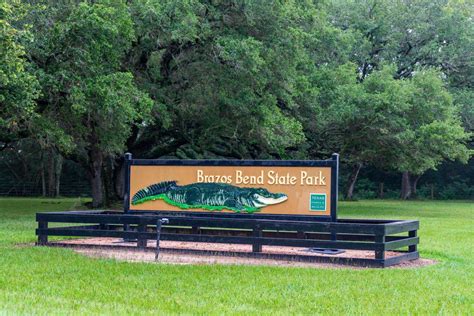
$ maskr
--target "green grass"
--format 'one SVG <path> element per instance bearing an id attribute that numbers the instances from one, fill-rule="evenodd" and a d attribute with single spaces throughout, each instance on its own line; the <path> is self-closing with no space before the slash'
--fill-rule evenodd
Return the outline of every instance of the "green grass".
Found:
<path id="1" fill-rule="evenodd" d="M 421 314 L 474 315 L 473 283 L 474 207 L 472 202 L 437 202 L 364 201 L 341 203 L 340 217 L 360 217 L 406 219 L 419 218 L 421 244 L 419 248 L 422 256 L 439 260 L 440 264 L 414 269 L 323 269 L 247 266 L 200 265 L 194 266 L 119 262 L 114 260 L 86 258 L 67 249 L 21 246 L 17 244 L 34 241 L 34 212 L 67 210 L 77 207 L 77 200 L 20 199 L 6 198 L 0 200 L 0 314 L 166 314 L 175 313 L 198 314 L 360 314 L 364 315 Z"/>

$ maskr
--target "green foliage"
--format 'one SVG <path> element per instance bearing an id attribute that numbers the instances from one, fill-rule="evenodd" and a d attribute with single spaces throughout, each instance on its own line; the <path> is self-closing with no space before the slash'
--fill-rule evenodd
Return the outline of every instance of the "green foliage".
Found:
<path id="1" fill-rule="evenodd" d="M 305 141 L 305 136 L 303 132 L 301 123 L 287 116 L 278 108 L 274 109 L 269 108 L 263 109 L 264 117 L 262 135 L 272 152 L 278 153 L 284 157 L 284 153 L 282 149 L 299 145 Z"/>
<path id="2" fill-rule="evenodd" d="M 410 92 L 408 100 L 409 108 L 405 111 L 404 116 L 407 122 L 406 128 L 400 134 L 400 154 L 398 158 L 397 167 L 399 171 L 409 171 L 414 174 L 421 174 L 430 169 L 434 169 L 445 159 L 453 160 L 457 159 L 466 163 L 470 156 L 470 151 L 465 145 L 472 135 L 465 132 L 459 119 L 459 109 L 453 105 L 452 98 L 440 78 L 440 74 L 433 70 L 422 70 L 415 74 L 410 81 L 405 80 Z"/>
<path id="3" fill-rule="evenodd" d="M 438 194 L 441 199 L 460 199 L 465 198 L 474 199 L 474 188 L 467 179 L 462 178 L 458 178 L 453 181 L 441 190 Z"/>
<path id="4" fill-rule="evenodd" d="M 383 168 L 389 166 L 398 147 L 397 135 L 407 127 L 402 115 L 407 108 L 406 99 L 407 92 L 404 88 L 402 82 L 393 78 L 394 67 L 385 67 L 368 75 L 363 82 L 359 82 L 354 74 L 356 68 L 349 64 L 341 66 L 333 74 L 329 73 L 331 85 L 323 87 L 331 91 L 326 101 L 328 105 L 322 114 L 324 118 L 320 130 L 330 130 L 334 135 L 333 142 L 333 150 L 340 152 L 341 156 L 354 162 L 371 163 Z M 381 161 L 380 157 L 386 158 Z M 338 78 L 349 78 L 344 80 Z"/>
<path id="5" fill-rule="evenodd" d="M 465 147 L 473 135 L 463 132 L 458 117 L 460 111 L 453 106 L 447 89 L 472 90 L 474 69 L 472 61 L 472 53 L 474 26 L 472 19 L 473 7 L 467 1 L 429 1 L 425 0 L 409 1 L 350 1 L 332 0 L 327 3 L 327 11 L 334 25 L 351 33 L 357 44 L 352 46 L 350 60 L 356 64 L 358 78 L 361 83 L 390 63 L 394 69 L 392 76 L 396 79 L 410 79 L 400 84 L 402 93 L 396 101 L 402 105 L 398 110 L 406 109 L 407 113 L 395 112 L 404 123 L 403 130 L 392 131 L 390 121 L 387 120 L 387 131 L 393 136 L 375 146 L 375 153 L 377 157 L 371 156 L 370 145 L 362 145 L 362 150 L 352 145 L 348 149 L 355 149 L 356 155 L 349 153 L 349 161 L 367 162 L 364 158 L 364 152 L 377 161 L 368 163 L 384 169 L 394 169 L 415 174 L 421 174 L 430 169 L 435 169 L 444 159 L 457 159 L 466 162 L 472 154 Z M 469 107 L 463 107 L 461 113 L 464 125 L 469 115 Z M 344 144 L 337 142 L 331 146 L 337 149 L 337 143 Z M 377 143 L 381 137 L 375 137 Z M 465 105 L 472 102 L 461 102 Z"/>
<path id="6" fill-rule="evenodd" d="M 439 67 L 449 78 L 452 84 L 458 85 L 472 85 L 474 66 L 472 62 L 472 51 L 474 28 L 472 21 L 473 8 L 469 1 L 440 1 L 420 0 L 407 2 L 399 0 L 393 1 L 386 0 L 364 1 L 330 0 L 328 10 L 329 14 L 335 25 L 352 31 L 357 40 L 358 44 L 353 46 L 352 58 L 358 65 L 361 78 L 388 62 L 395 62 L 397 67 L 397 78 L 410 77 L 419 66 Z"/>
<path id="7" fill-rule="evenodd" d="M 132 73 L 121 71 L 123 59 L 130 48 L 135 37 L 131 17 L 124 1 L 98 1 L 93 4 L 82 2 L 72 8 L 65 8 L 59 5 L 48 7 L 43 7 L 46 12 L 38 11 L 32 12 L 30 19 L 40 19 L 40 23 L 45 23 L 45 16 L 57 22 L 52 24 L 41 24 L 39 38 L 31 47 L 32 58 L 39 61 L 37 71 L 43 87 L 43 94 L 41 111 L 43 120 L 38 123 L 42 132 L 38 137 L 43 141 L 62 148 L 65 153 L 70 153 L 87 161 L 87 151 L 94 147 L 104 155 L 113 155 L 122 152 L 126 141 L 131 132 L 132 125 L 148 121 L 152 103 L 148 96 L 136 88 Z"/>
<path id="8" fill-rule="evenodd" d="M 474 132 L 474 91 L 471 89 L 454 89 L 452 92 L 454 99 L 454 103 L 459 109 L 462 122 L 464 127 L 467 131 Z"/>
<path id="9" fill-rule="evenodd" d="M 354 76 L 352 80 L 342 80 L 338 78 L 349 78 L 354 71 L 350 64 L 341 66 L 335 71 L 322 70 L 328 79 L 322 88 L 330 90 L 324 96 L 328 105 L 321 115 L 323 124 L 318 129 L 331 131 L 333 151 L 339 151 L 343 158 L 355 162 L 367 163 L 383 169 L 395 169 L 401 171 L 409 171 L 414 174 L 421 174 L 430 169 L 434 169 L 445 159 L 465 161 L 469 159 L 470 153 L 466 145 L 472 135 L 465 132 L 459 119 L 459 108 L 453 104 L 451 96 L 445 87 L 438 71 L 422 69 L 416 72 L 411 78 L 394 79 L 395 66 L 386 66 L 367 75 L 361 83 Z"/>
<path id="10" fill-rule="evenodd" d="M 81 77 L 96 76 L 101 73 L 107 73 L 115 71 L 120 65 L 124 54 L 131 45 L 131 42 L 134 38 L 133 25 L 124 2 L 120 1 L 98 1 L 91 5 L 84 2 L 75 7 L 62 23 L 56 23 L 50 31 L 51 37 L 51 53 L 56 54 L 56 67 L 69 80 L 76 80 Z"/>
<path id="11" fill-rule="evenodd" d="M 139 44 L 133 48 L 132 61 L 139 74 L 140 83 L 160 104 L 166 104 L 172 128 L 153 126 L 147 129 L 148 136 L 158 133 L 160 137 L 154 137 L 155 147 L 166 146 L 168 137 L 175 141 L 174 147 L 184 143 L 190 143 L 201 153 L 224 141 L 242 149 L 229 151 L 223 155 L 240 157 L 265 157 L 269 154 L 282 157 L 288 156 L 287 151 L 299 146 L 305 141 L 302 125 L 297 118 L 299 110 L 303 107 L 311 107 L 314 100 L 313 74 L 315 63 L 328 61 L 327 52 L 319 50 L 317 46 L 321 41 L 329 46 L 338 41 L 329 37 L 337 37 L 338 30 L 330 26 L 316 6 L 308 2 L 257 2 L 239 1 L 230 3 L 201 1 L 138 1 L 131 5 Z M 150 142 L 146 138 L 141 141 Z"/>
<path id="12" fill-rule="evenodd" d="M 34 100 L 39 96 L 39 87 L 36 79 L 28 70 L 29 65 L 25 59 L 25 50 L 21 43 L 22 39 L 28 36 L 28 30 L 16 28 L 13 24 L 19 17 L 23 9 L 23 5 L 18 1 L 13 1 L 11 4 L 3 1 L 0 4 L 0 142 L 8 142 L 14 140 L 18 134 L 28 128 L 34 115 L 35 105 Z"/>
<path id="13" fill-rule="evenodd" d="M 109 75 L 100 76 L 90 79 L 84 80 L 81 85 L 73 88 L 70 95 L 71 106 L 67 116 L 70 123 L 73 128 L 71 132 L 75 139 L 87 141 L 93 134 L 103 153 L 111 155 L 120 154 L 124 149 L 124 142 L 130 135 L 130 126 L 137 122 L 144 121 L 149 122 L 148 116 L 152 106 L 152 102 L 147 95 L 136 88 L 133 81 L 133 76 L 129 73 L 114 73 Z"/>
<path id="14" fill-rule="evenodd" d="M 43 91 L 38 110 L 41 115 L 36 122 L 37 132 L 35 136 L 45 148 L 56 148 L 84 166 L 91 181 L 94 207 L 103 204 L 103 180 L 102 176 L 103 160 L 124 152 L 126 142 L 133 128 L 153 122 L 150 115 L 154 102 L 137 87 L 131 70 L 125 66 L 125 61 L 135 39 L 134 25 L 126 2 L 103 0 L 90 2 L 71 3 L 65 0 L 52 3 L 41 1 L 35 5 L 23 22 L 34 21 L 38 31 L 34 40 L 29 46 L 30 58 L 35 61 L 37 74 Z"/>
<path id="15" fill-rule="evenodd" d="M 159 0 L 115 1 L 37 0 L 29 1 L 9 0 L 1 4 L 1 45 L 0 139 L 15 139 L 27 127 L 43 148 L 58 150 L 87 167 L 100 168 L 104 159 L 128 150 L 141 157 L 295 159 L 327 158 L 332 152 L 339 151 L 344 162 L 358 167 L 370 165 L 383 170 L 396 170 L 418 175 L 435 168 L 444 160 L 468 161 L 472 154 L 467 148 L 472 138 L 473 35 L 472 8 L 467 1 L 341 1 L 257 1 Z M 39 97 L 37 80 L 42 91 Z M 30 25 L 34 31 L 27 35 Z"/>

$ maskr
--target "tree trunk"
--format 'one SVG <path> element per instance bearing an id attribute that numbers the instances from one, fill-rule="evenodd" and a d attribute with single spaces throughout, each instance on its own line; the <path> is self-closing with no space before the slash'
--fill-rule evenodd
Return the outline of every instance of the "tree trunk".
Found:
<path id="1" fill-rule="evenodd" d="M 58 197 L 60 194 L 60 188 L 61 178 L 63 163 L 63 158 L 59 153 L 56 157 L 55 177 L 55 197 Z"/>
<path id="2" fill-rule="evenodd" d="M 349 185 L 346 194 L 346 199 L 348 200 L 352 200 L 356 182 L 357 180 L 358 175 L 362 167 L 362 163 L 359 162 L 354 165 L 352 172 L 349 177 Z"/>
<path id="3" fill-rule="evenodd" d="M 48 174 L 48 178 L 47 193 L 48 197 L 54 197 L 55 195 L 55 167 L 55 155 L 52 149 L 49 151 L 48 160 L 48 168 L 47 170 Z"/>
<path id="4" fill-rule="evenodd" d="M 412 192 L 410 180 L 410 175 L 408 171 L 404 171 L 402 174 L 401 192 L 400 197 L 401 199 L 406 200 L 410 198 Z"/>
<path id="5" fill-rule="evenodd" d="M 97 208 L 104 205 L 104 195 L 102 173 L 102 169 L 103 159 L 102 154 L 99 150 L 94 148 L 89 151 L 89 169 L 91 185 L 92 193 L 92 207 Z"/>
<path id="6" fill-rule="evenodd" d="M 417 197 L 417 185 L 418 181 L 421 177 L 421 175 L 417 175 L 417 177 L 416 175 L 412 181 L 412 186 L 411 184 L 412 192 L 412 197 L 415 198 Z"/>
<path id="7" fill-rule="evenodd" d="M 45 167 L 44 160 L 42 157 L 41 162 L 41 175 L 42 193 L 42 197 L 46 197 L 47 194 L 46 189 L 46 184 L 45 171 Z"/>
<path id="8" fill-rule="evenodd" d="M 116 195 L 119 199 L 123 199 L 124 197 L 124 179 L 125 165 L 123 159 L 123 158 L 116 160 L 116 166 L 114 169 L 114 190 Z"/>
<path id="9" fill-rule="evenodd" d="M 104 163 L 103 171 L 104 187 L 105 194 L 104 197 L 104 201 L 107 206 L 110 206 L 112 202 L 117 200 L 117 196 L 115 195 L 114 180 L 114 176 L 115 162 L 113 158 L 109 157 Z"/>
<path id="10" fill-rule="evenodd" d="M 378 197 L 381 199 L 385 198 L 384 197 L 384 182 L 380 182 L 379 185 L 379 190 Z"/>
<path id="11" fill-rule="evenodd" d="M 47 196 L 51 197 L 55 197 L 59 196 L 60 186 L 60 181 L 62 170 L 63 161 L 63 157 L 57 152 L 51 148 L 48 153 L 47 157 L 48 161 L 47 166 L 47 183 L 46 187 L 47 193 L 46 191 Z"/>

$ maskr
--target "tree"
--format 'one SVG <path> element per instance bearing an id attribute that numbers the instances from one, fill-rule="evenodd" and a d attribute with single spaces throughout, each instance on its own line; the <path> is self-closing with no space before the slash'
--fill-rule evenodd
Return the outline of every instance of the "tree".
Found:
<path id="1" fill-rule="evenodd" d="M 302 109 L 314 106 L 314 99 L 317 92 L 313 87 L 313 72 L 317 64 L 339 59 L 328 50 L 339 41 L 339 31 L 328 24 L 325 17 L 316 5 L 309 1 L 295 2 L 245 1 L 219 2 L 189 1 L 134 1 L 131 7 L 136 27 L 137 40 L 130 55 L 130 62 L 142 86 L 168 113 L 146 128 L 141 139 L 133 140 L 133 151 L 153 157 L 169 155 L 182 158 L 215 157 L 243 158 L 294 157 L 300 155 L 305 139 L 300 116 Z"/>
<path id="2" fill-rule="evenodd" d="M 434 168 L 446 159 L 457 159 L 466 162 L 470 155 L 466 143 L 471 135 L 464 131 L 459 119 L 459 109 L 453 103 L 450 95 L 440 77 L 440 73 L 434 70 L 422 69 L 410 78 L 396 79 L 396 65 L 386 66 L 367 75 L 363 81 L 357 80 L 355 65 L 347 64 L 334 69 L 319 69 L 320 75 L 326 78 L 324 88 L 327 92 L 320 95 L 320 102 L 324 107 L 318 128 L 319 133 L 326 142 L 323 146 L 331 150 L 340 152 L 346 163 L 352 165 L 352 171 L 349 175 L 346 198 L 352 200 L 356 181 L 363 165 L 372 165 L 381 170 L 395 170 L 404 171 L 404 199 L 415 190 L 418 177 L 427 170 Z M 412 182 L 408 182 L 409 174 L 416 175 Z"/>
<path id="3" fill-rule="evenodd" d="M 104 158 L 124 152 L 125 143 L 131 132 L 132 126 L 149 122 L 149 114 L 153 103 L 150 98 L 136 87 L 133 76 L 130 72 L 122 71 L 122 62 L 134 39 L 132 20 L 124 1 L 96 1 L 92 4 L 82 3 L 65 9 L 59 5 L 44 11 L 35 11 L 38 15 L 49 14 L 49 19 L 39 16 L 29 17 L 37 23 L 38 31 L 41 33 L 31 47 L 30 53 L 38 68 L 37 72 L 43 88 L 43 95 L 39 103 L 43 129 L 42 140 L 56 147 L 69 157 L 81 163 L 87 170 L 91 183 L 94 208 L 100 206 L 104 203 L 102 170 Z M 56 134 L 44 131 L 56 131 Z M 51 18 L 56 23 L 50 23 Z"/>
<path id="4" fill-rule="evenodd" d="M 435 169 L 444 160 L 457 160 L 466 163 L 470 157 L 471 153 L 466 144 L 473 135 L 464 130 L 460 118 L 459 108 L 454 105 L 452 98 L 441 79 L 439 71 L 422 69 L 413 76 L 413 78 L 404 82 L 410 92 L 408 102 L 408 107 L 404 113 L 404 118 L 406 122 L 406 127 L 399 135 L 400 145 L 396 168 L 403 172 L 401 198 L 406 199 L 416 193 L 416 185 L 420 176 L 429 169 Z M 410 183 L 411 174 L 416 177 Z"/>
<path id="5" fill-rule="evenodd" d="M 96 206 L 103 202 L 104 169 L 106 187 L 110 192 L 112 173 L 119 190 L 120 168 L 119 153 L 128 150 L 144 158 L 173 157 L 182 158 L 319 159 L 339 150 L 344 161 L 352 166 L 347 197 L 352 197 L 359 171 L 367 164 L 382 170 L 400 170 L 416 175 L 436 166 L 444 159 L 466 159 L 465 143 L 470 134 L 460 131 L 458 116 L 460 107 L 464 125 L 469 127 L 472 68 L 469 58 L 472 37 L 471 8 L 461 1 L 341 1 L 271 1 L 145 0 L 129 1 L 29 0 L 33 9 L 14 27 L 23 30 L 28 23 L 34 26 L 36 36 L 32 42 L 24 41 L 30 66 L 41 85 L 42 95 L 38 99 L 31 126 L 34 135 L 44 149 L 53 157 L 65 156 L 82 164 L 89 174 Z M 58 169 L 54 162 L 48 166 L 50 180 Z M 456 102 L 450 101 L 450 93 L 454 94 Z"/>
<path id="6" fill-rule="evenodd" d="M 28 30 L 16 28 L 12 24 L 19 18 L 24 9 L 23 5 L 16 1 L 11 3 L 1 2 L 0 5 L 0 151 L 6 148 L 10 142 L 28 134 L 28 129 L 34 116 L 35 106 L 35 100 L 39 94 L 39 87 L 36 78 L 28 71 L 29 65 L 25 58 L 25 50 L 21 43 L 22 39 L 28 36 Z"/>
<path id="7" fill-rule="evenodd" d="M 71 92 L 70 99 L 72 105 L 70 111 L 65 111 L 70 115 L 68 120 L 70 132 L 77 144 L 76 153 L 86 161 L 91 180 L 94 207 L 99 206 L 103 203 L 103 183 L 102 170 L 104 158 L 123 152 L 125 142 L 130 134 L 131 125 L 138 121 L 146 121 L 153 102 L 148 98 L 146 94 L 138 90 L 134 84 L 133 77 L 130 73 L 114 73 L 109 75 L 101 76 L 88 80 L 80 87 L 74 87 Z"/>
<path id="8" fill-rule="evenodd" d="M 397 0 L 393 1 L 385 0 L 351 1 L 341 0 L 331 0 L 328 6 L 328 12 L 334 24 L 342 29 L 351 30 L 356 37 L 358 44 L 354 45 L 351 59 L 359 66 L 359 77 L 363 80 L 367 74 L 388 62 L 397 64 L 396 78 L 409 78 L 418 67 L 432 67 L 439 68 L 444 74 L 448 76 L 451 83 L 465 84 L 467 80 L 472 82 L 473 65 L 470 60 L 474 30 L 474 26 L 471 20 L 473 11 L 472 5 L 465 1 L 435 1 L 425 0 L 409 1 Z"/>
<path id="9" fill-rule="evenodd" d="M 324 87 L 328 92 L 321 95 L 321 103 L 326 103 L 327 105 L 322 113 L 321 123 L 318 127 L 326 142 L 323 146 L 340 153 L 346 163 L 352 166 L 352 170 L 349 176 L 347 190 L 345 195 L 346 199 L 352 199 L 356 182 L 361 168 L 365 165 L 372 165 L 382 169 L 387 169 L 396 163 L 396 153 L 398 149 L 398 141 L 397 136 L 405 127 L 403 114 L 407 107 L 406 100 L 406 91 L 404 91 L 402 82 L 393 78 L 395 67 L 387 66 L 366 76 L 364 81 L 359 81 L 356 76 L 357 68 L 352 64 L 346 64 L 335 69 L 324 69 L 321 74 L 327 79 Z"/>
<path id="10" fill-rule="evenodd" d="M 414 76 L 419 76 L 411 83 L 407 80 L 402 88 L 415 99 L 416 92 L 410 92 L 412 84 L 417 84 L 421 77 L 435 76 L 428 74 L 420 74 L 419 69 L 435 68 L 441 71 L 451 89 L 472 89 L 473 67 L 470 60 L 474 30 L 472 22 L 472 6 L 463 1 L 387 1 L 383 0 L 363 1 L 344 1 L 334 0 L 329 2 L 328 11 L 333 24 L 345 30 L 351 31 L 358 44 L 354 45 L 350 59 L 358 65 L 358 78 L 362 83 L 372 73 L 380 69 L 388 62 L 396 65 L 395 79 L 408 79 Z M 466 159 L 466 151 L 465 142 L 468 135 L 460 131 L 456 108 L 447 100 L 444 107 L 452 109 L 452 113 L 440 119 L 445 127 L 452 123 L 451 129 L 445 130 L 439 126 L 436 130 L 433 120 L 430 132 L 412 131 L 418 128 L 413 121 L 407 120 L 406 134 L 414 133 L 430 144 L 421 151 L 414 150 L 413 155 L 420 155 L 416 160 L 419 164 L 424 158 L 426 163 L 420 165 L 413 182 L 407 180 L 411 177 L 406 170 L 403 174 L 402 197 L 408 197 L 411 193 L 410 185 L 416 189 L 416 182 L 423 170 L 433 168 L 444 159 Z M 437 110 L 430 100 L 435 95 L 442 99 L 442 95 L 448 93 L 442 84 L 431 82 L 440 90 L 429 95 L 428 91 L 417 99 L 418 104 L 408 101 L 409 108 L 413 111 L 418 108 L 423 111 Z M 406 148 L 400 159 L 400 166 L 392 166 L 396 169 L 406 163 L 402 162 L 410 159 Z M 449 148 L 450 152 L 441 154 L 433 147 L 437 146 Z M 420 113 L 420 123 L 431 118 L 427 111 L 425 114 Z M 406 138 L 402 143 L 413 141 L 414 136 L 400 135 Z M 447 133 L 446 137 L 432 135 L 428 133 Z M 468 114 L 468 110 L 464 109 L 463 113 Z"/>

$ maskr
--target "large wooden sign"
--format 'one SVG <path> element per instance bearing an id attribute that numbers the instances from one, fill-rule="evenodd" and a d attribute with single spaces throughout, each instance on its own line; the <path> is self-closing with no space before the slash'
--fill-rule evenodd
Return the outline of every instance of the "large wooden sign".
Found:
<path id="1" fill-rule="evenodd" d="M 157 160 L 133 159 L 128 155 L 126 159 L 127 168 L 126 181 L 125 211 L 201 212 L 263 215 L 267 214 L 280 215 L 308 215 L 336 219 L 337 197 L 338 155 L 333 155 L 332 159 L 319 161 L 252 161 L 230 160 Z"/>

